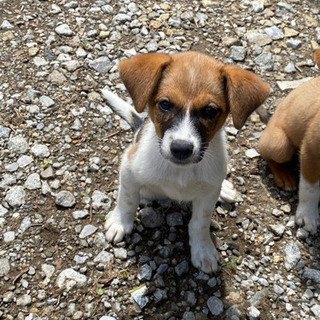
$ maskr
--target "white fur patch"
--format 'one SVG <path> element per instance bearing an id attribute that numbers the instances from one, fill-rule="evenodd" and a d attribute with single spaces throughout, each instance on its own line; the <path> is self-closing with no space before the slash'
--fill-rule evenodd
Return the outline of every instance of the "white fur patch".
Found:
<path id="1" fill-rule="evenodd" d="M 194 160 L 198 158 L 200 153 L 201 143 L 201 139 L 190 118 L 190 113 L 188 109 L 185 115 L 180 123 L 176 126 L 166 131 L 161 142 L 161 152 L 164 157 L 169 160 L 173 160 L 173 156 L 170 151 L 171 143 L 176 140 L 182 140 L 190 143 L 194 146 L 193 153 L 189 160 L 190 163 L 194 162 Z"/>
<path id="2" fill-rule="evenodd" d="M 304 176 L 300 175 L 299 196 L 299 202 L 296 214 L 296 222 L 299 226 L 303 226 L 304 229 L 308 231 L 312 234 L 316 234 L 318 226 L 320 225 L 319 210 L 318 206 L 320 198 L 320 191 L 319 182 L 312 184 L 308 183 L 303 177 Z"/>

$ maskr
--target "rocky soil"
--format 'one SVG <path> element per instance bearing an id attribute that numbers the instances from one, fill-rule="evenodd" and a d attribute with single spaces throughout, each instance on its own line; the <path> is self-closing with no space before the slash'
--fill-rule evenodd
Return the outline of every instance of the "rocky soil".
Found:
<path id="1" fill-rule="evenodd" d="M 170 53 L 188 50 L 199 50 L 225 62 L 233 63 L 257 73 L 272 85 L 272 92 L 265 105 L 271 112 L 295 80 L 317 76 L 319 72 L 312 60 L 312 52 L 320 44 L 319 0 L 256 1 L 204 0 L 200 1 L 70 0 L 0 0 L 0 319 L 96 319 L 101 320 L 124 319 L 231 319 L 320 319 L 320 240 L 294 225 L 294 214 L 297 204 L 297 193 L 280 191 L 274 184 L 270 172 L 257 152 L 257 141 L 264 126 L 256 114 L 252 115 L 243 129 L 237 132 L 230 121 L 226 124 L 230 162 L 228 178 L 240 193 L 242 199 L 234 204 L 218 203 L 212 222 L 212 232 L 223 259 L 220 272 L 213 276 L 198 271 L 190 263 L 187 229 L 190 211 L 187 204 L 179 206 L 169 201 L 141 204 L 132 235 L 116 246 L 106 243 L 103 230 L 104 217 L 114 205 L 117 192 L 119 162 L 123 151 L 132 139 L 132 132 L 127 123 L 104 104 L 99 90 L 106 87 L 128 98 L 117 70 L 118 60 L 140 53 L 159 51 Z"/>

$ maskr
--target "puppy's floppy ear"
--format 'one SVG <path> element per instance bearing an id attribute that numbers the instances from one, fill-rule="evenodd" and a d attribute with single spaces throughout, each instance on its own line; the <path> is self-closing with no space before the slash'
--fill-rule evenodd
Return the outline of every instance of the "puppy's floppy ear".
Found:
<path id="1" fill-rule="evenodd" d="M 231 65 L 227 65 L 223 67 L 223 72 L 226 82 L 227 97 L 235 128 L 239 129 L 242 127 L 249 116 L 258 106 L 262 104 L 267 97 L 269 93 L 270 86 L 253 73 Z"/>
<path id="2" fill-rule="evenodd" d="M 320 49 L 316 49 L 318 50 L 315 50 L 313 56 L 316 63 L 319 69 L 320 67 Z"/>
<path id="3" fill-rule="evenodd" d="M 138 55 L 129 59 L 120 61 L 119 69 L 121 78 L 133 100 L 134 106 L 138 112 L 142 112 L 145 108 L 150 98 L 158 84 L 164 69 L 171 62 L 171 58 L 169 55 L 162 53 L 152 53 L 146 54 Z"/>

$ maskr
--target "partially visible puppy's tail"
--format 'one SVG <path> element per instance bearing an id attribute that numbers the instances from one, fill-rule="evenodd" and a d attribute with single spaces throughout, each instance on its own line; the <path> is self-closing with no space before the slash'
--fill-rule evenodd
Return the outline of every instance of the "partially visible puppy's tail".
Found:
<path id="1" fill-rule="evenodd" d="M 125 120 L 127 121 L 134 131 L 135 131 L 142 125 L 143 121 L 142 117 L 139 114 L 134 108 L 134 107 L 109 90 L 105 88 L 100 91 L 101 92 L 107 104 L 120 116 Z"/>
<path id="2" fill-rule="evenodd" d="M 272 115 L 262 106 L 260 106 L 255 110 L 258 115 L 259 115 L 260 119 L 260 121 L 264 123 L 265 124 L 267 124 L 269 121 Z"/>

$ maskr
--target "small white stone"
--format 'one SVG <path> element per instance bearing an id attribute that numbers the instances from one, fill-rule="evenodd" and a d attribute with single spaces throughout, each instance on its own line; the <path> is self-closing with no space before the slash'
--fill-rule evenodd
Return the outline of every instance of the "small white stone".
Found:
<path id="1" fill-rule="evenodd" d="M 91 235 L 96 232 L 97 228 L 97 227 L 94 226 L 89 224 L 89 225 L 84 226 L 84 227 L 81 232 L 79 236 L 80 239 L 83 239 Z"/>
<path id="2" fill-rule="evenodd" d="M 73 33 L 69 26 L 66 24 L 63 24 L 59 25 L 59 26 L 55 28 L 55 32 L 60 35 L 67 36 L 71 36 Z"/>
<path id="3" fill-rule="evenodd" d="M 251 149 L 246 150 L 245 155 L 249 158 L 254 158 L 259 156 L 260 155 L 255 149 L 251 148 Z"/>
<path id="4" fill-rule="evenodd" d="M 41 96 L 39 100 L 42 106 L 46 108 L 53 106 L 55 103 L 50 97 L 46 96 Z"/>
<path id="5" fill-rule="evenodd" d="M 9 232 L 5 232 L 3 235 L 4 242 L 7 242 L 5 243 L 11 242 L 15 240 L 15 232 L 13 231 L 7 231 Z"/>
<path id="6" fill-rule="evenodd" d="M 71 268 L 70 268 L 63 270 L 58 276 L 56 282 L 57 286 L 60 288 L 64 287 L 66 284 L 66 289 L 69 290 L 74 286 L 76 285 L 79 287 L 84 287 L 87 283 L 87 277 Z"/>
<path id="7" fill-rule="evenodd" d="M 247 314 L 250 320 L 254 320 L 259 319 L 260 315 L 260 312 L 256 307 L 252 306 L 247 309 Z"/>

